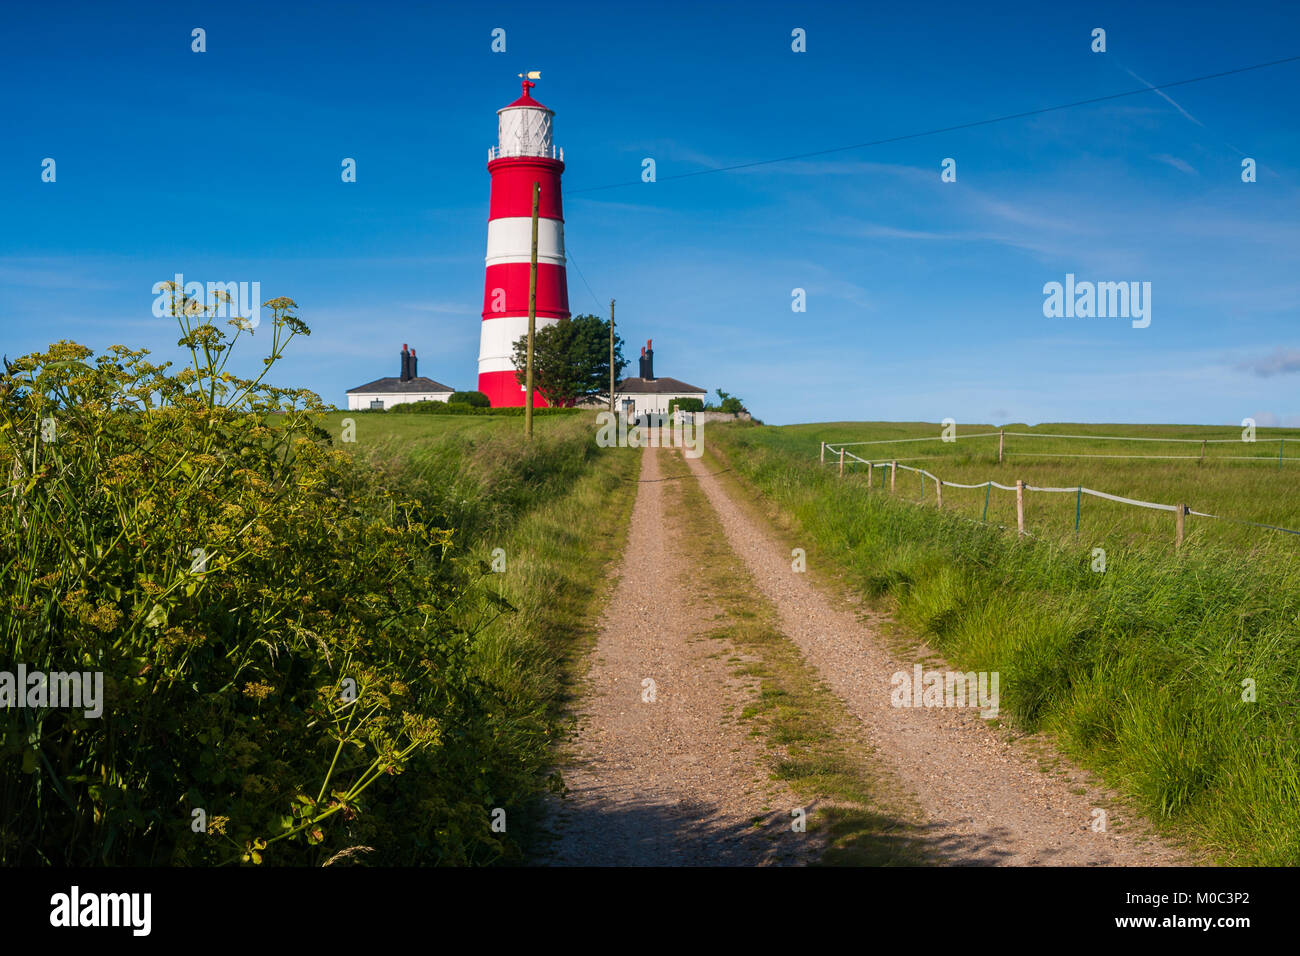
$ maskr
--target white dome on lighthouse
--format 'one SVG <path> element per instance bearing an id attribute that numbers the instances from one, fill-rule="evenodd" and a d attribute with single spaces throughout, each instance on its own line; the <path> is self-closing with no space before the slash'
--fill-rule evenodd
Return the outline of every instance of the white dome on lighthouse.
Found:
<path id="1" fill-rule="evenodd" d="M 525 80 L 523 87 L 523 95 L 515 101 L 498 111 L 498 147 L 490 152 L 490 159 L 519 156 L 534 156 L 562 160 L 562 152 L 556 149 L 553 142 L 553 112 L 530 96 L 529 90 L 534 84 Z"/>

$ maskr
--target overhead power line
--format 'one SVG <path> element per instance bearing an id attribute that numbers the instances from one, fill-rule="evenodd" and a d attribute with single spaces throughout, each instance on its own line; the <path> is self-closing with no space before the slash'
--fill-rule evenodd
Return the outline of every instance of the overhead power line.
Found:
<path id="1" fill-rule="evenodd" d="M 572 254 L 571 249 L 566 249 L 566 256 L 568 261 L 572 262 L 586 288 L 591 295 L 599 313 L 601 305 L 594 292 L 589 284 Z"/>
<path id="2" fill-rule="evenodd" d="M 656 177 L 656 182 L 682 179 L 826 155 L 979 127 L 1108 101 L 1155 91 L 1159 91 L 1299 61 L 1300 55 L 1156 85 L 1145 85 L 1139 88 L 1027 111 L 865 142 L 773 158 Z M 640 179 L 569 191 L 570 195 L 643 184 Z"/>

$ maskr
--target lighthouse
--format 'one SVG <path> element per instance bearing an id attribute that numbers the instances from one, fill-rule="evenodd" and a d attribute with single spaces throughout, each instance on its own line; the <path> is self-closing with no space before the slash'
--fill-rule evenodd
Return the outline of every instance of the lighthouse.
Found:
<path id="1" fill-rule="evenodd" d="M 535 84 L 525 78 L 521 97 L 498 111 L 498 145 L 489 149 L 487 168 L 491 177 L 484 302 L 478 365 L 478 389 L 489 397 L 493 407 L 525 405 L 525 389 L 518 381 L 513 356 L 514 343 L 528 332 L 533 183 L 540 183 L 536 299 L 536 331 L 569 317 L 560 178 L 564 169 L 563 152 L 553 144 L 553 112 L 529 95 Z M 535 393 L 534 406 L 541 407 L 547 402 Z"/>

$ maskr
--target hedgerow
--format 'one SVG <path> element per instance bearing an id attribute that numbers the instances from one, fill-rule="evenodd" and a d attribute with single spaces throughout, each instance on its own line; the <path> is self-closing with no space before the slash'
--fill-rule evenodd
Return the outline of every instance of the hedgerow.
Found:
<path id="1" fill-rule="evenodd" d="M 289 298 L 271 300 L 271 345 L 261 377 L 246 380 L 225 370 L 233 346 L 250 327 L 241 319 L 230 337 L 211 321 L 213 310 L 173 289 L 173 309 L 193 363 L 174 374 L 142 352 L 116 346 L 101 355 L 69 341 L 7 364 L 0 382 L 0 448 L 8 480 L 0 502 L 0 671 L 102 673 L 105 694 L 101 716 L 69 708 L 0 707 L 0 863 L 63 865 L 413 863 L 482 863 L 510 857 L 515 848 L 491 826 L 491 808 L 524 799 L 543 784 L 512 750 L 520 735 L 545 733 L 545 728 L 513 725 L 496 692 L 467 666 L 476 629 L 454 610 L 468 595 L 476 605 L 499 600 L 452 551 L 453 530 L 335 447 L 316 421 L 325 408 L 312 392 L 272 387 L 264 379 L 293 337 L 310 334 Z"/>

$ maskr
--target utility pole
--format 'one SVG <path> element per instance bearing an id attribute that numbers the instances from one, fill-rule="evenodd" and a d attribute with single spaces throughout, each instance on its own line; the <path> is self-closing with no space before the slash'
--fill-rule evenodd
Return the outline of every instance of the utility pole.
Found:
<path id="1" fill-rule="evenodd" d="M 540 182 L 534 182 L 531 221 L 531 246 L 527 348 L 526 359 L 526 383 L 525 434 L 526 440 L 532 440 L 533 434 L 534 374 L 533 369 L 536 304 L 538 245 L 538 226 Z"/>
<path id="2" fill-rule="evenodd" d="M 615 340 L 614 321 L 615 299 L 610 300 L 610 350 L 609 354 L 610 376 L 610 387 L 609 410 L 612 414 L 615 410 L 615 380 L 616 376 L 615 355 Z"/>

